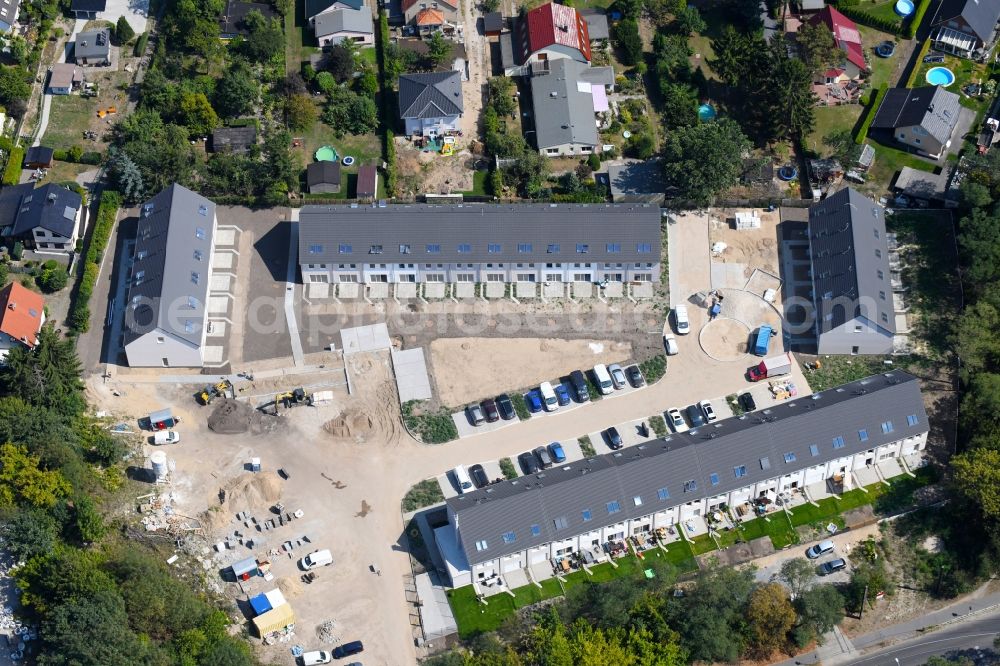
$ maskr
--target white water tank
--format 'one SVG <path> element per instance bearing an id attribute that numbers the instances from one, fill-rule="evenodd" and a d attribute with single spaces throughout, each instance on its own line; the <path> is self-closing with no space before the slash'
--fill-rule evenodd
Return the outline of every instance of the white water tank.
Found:
<path id="1" fill-rule="evenodd" d="M 168 474 L 168 464 L 166 452 L 161 451 L 154 451 L 150 456 L 150 460 L 153 472 L 157 479 L 162 479 Z"/>

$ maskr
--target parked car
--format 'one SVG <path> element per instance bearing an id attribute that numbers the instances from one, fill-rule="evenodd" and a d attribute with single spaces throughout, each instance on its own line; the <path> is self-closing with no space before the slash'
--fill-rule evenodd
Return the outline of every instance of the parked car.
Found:
<path id="1" fill-rule="evenodd" d="M 606 395 L 612 393 L 614 389 L 614 385 L 606 366 L 603 364 L 598 364 L 593 367 L 592 371 L 596 386 L 601 394 Z"/>
<path id="2" fill-rule="evenodd" d="M 300 564 L 303 569 L 308 570 L 322 566 L 329 566 L 333 561 L 331 551 L 327 549 L 321 549 L 313 552 L 307 555 L 300 560 Z"/>
<path id="3" fill-rule="evenodd" d="M 162 445 L 176 443 L 180 441 L 180 436 L 178 432 L 173 430 L 160 430 L 162 431 L 155 432 L 153 438 L 153 443 L 156 445 Z"/>
<path id="4" fill-rule="evenodd" d="M 943 63 L 945 60 L 944 56 L 939 54 L 931 54 L 923 56 L 923 63 Z"/>
<path id="5" fill-rule="evenodd" d="M 471 492 L 474 488 L 472 480 L 468 472 L 463 465 L 457 465 L 452 471 L 459 494 L 463 494 L 467 492 Z"/>
<path id="6" fill-rule="evenodd" d="M 835 545 L 832 540 L 826 540 L 814 545 L 806 550 L 806 556 L 811 559 L 815 559 L 821 557 L 821 556 L 834 551 Z"/>
<path id="7" fill-rule="evenodd" d="M 481 405 L 477 404 L 466 406 L 466 416 L 471 425 L 478 426 L 485 422 L 485 417 Z"/>
<path id="8" fill-rule="evenodd" d="M 566 456 L 563 448 L 559 442 L 553 442 L 548 445 L 548 449 L 554 463 L 559 464 L 566 461 Z"/>
<path id="9" fill-rule="evenodd" d="M 361 641 L 353 641 L 336 646 L 333 650 L 333 656 L 335 659 L 339 659 L 361 653 L 364 649 L 363 645 Z"/>
<path id="10" fill-rule="evenodd" d="M 554 389 L 559 406 L 564 406 L 570 404 L 571 401 L 569 389 L 564 383 L 554 384 Z"/>
<path id="11" fill-rule="evenodd" d="M 539 469 L 537 460 L 533 452 L 524 452 L 517 457 L 523 472 L 527 475 L 538 473 Z"/>
<path id="12" fill-rule="evenodd" d="M 678 335 L 687 335 L 690 331 L 690 324 L 686 305 L 681 304 L 674 307 L 674 316 L 676 331 Z"/>
<path id="13" fill-rule="evenodd" d="M 590 400 L 589 390 L 586 379 L 582 371 L 578 370 L 574 370 L 569 376 L 570 383 L 574 391 L 575 395 L 577 401 L 582 403 Z"/>
<path id="14" fill-rule="evenodd" d="M 707 424 L 705 417 L 701 409 L 700 405 L 691 405 L 686 408 L 686 411 L 687 418 L 690 423 L 692 428 L 696 428 Z"/>
<path id="15" fill-rule="evenodd" d="M 491 399 L 487 399 L 481 402 L 481 407 L 484 413 L 487 422 L 495 422 L 499 420 L 499 412 L 495 400 Z"/>
<path id="16" fill-rule="evenodd" d="M 531 413 L 536 413 L 542 410 L 543 406 L 541 394 L 537 389 L 534 389 L 525 396 L 528 408 Z"/>
<path id="17" fill-rule="evenodd" d="M 846 568 L 847 564 L 845 560 L 841 558 L 838 558 L 821 564 L 819 568 L 819 575 L 828 575 Z"/>
<path id="18" fill-rule="evenodd" d="M 615 427 L 611 427 L 602 432 L 602 434 L 609 447 L 614 450 L 622 449 L 623 443 L 620 434 Z"/>
<path id="19" fill-rule="evenodd" d="M 542 398 L 543 406 L 546 411 L 555 411 L 558 407 L 558 399 L 551 383 L 549 382 L 542 382 L 539 388 L 539 392 Z"/>
<path id="20" fill-rule="evenodd" d="M 608 371 L 611 377 L 613 385 L 615 390 L 620 390 L 624 388 L 628 385 L 624 371 L 620 364 L 613 364 L 608 367 Z"/>
<path id="21" fill-rule="evenodd" d="M 746 412 L 750 412 L 756 410 L 756 406 L 755 401 L 751 393 L 745 392 L 739 396 L 739 403 L 742 409 Z"/>
<path id="22" fill-rule="evenodd" d="M 705 416 L 707 422 L 710 423 L 717 420 L 717 416 L 709 400 L 702 400 L 699 404 Z"/>
<path id="23" fill-rule="evenodd" d="M 516 413 L 509 395 L 505 394 L 500 394 L 495 400 L 500 416 L 503 420 L 510 420 L 515 417 Z"/>
<path id="24" fill-rule="evenodd" d="M 676 355 L 679 353 L 679 349 L 675 335 L 671 333 L 666 333 L 663 337 L 665 351 L 667 355 Z"/>
<path id="25" fill-rule="evenodd" d="M 534 449 L 533 453 L 538 459 L 541 468 L 544 469 L 551 467 L 553 465 L 553 461 L 546 447 L 541 446 Z"/>
<path id="26" fill-rule="evenodd" d="M 646 384 L 640 369 L 637 364 L 626 367 L 625 371 L 627 378 L 631 386 L 635 388 L 638 388 Z"/>
<path id="27" fill-rule="evenodd" d="M 475 464 L 470 467 L 468 471 L 470 478 L 477 488 L 482 488 L 489 485 L 489 480 L 482 465 L 480 464 Z"/>
<path id="28" fill-rule="evenodd" d="M 689 429 L 679 409 L 675 408 L 669 408 L 664 414 L 666 420 L 676 433 L 680 433 Z"/>
<path id="29" fill-rule="evenodd" d="M 301 662 L 302 666 L 314 666 L 331 663 L 332 655 L 326 651 L 310 651 L 301 655 Z"/>

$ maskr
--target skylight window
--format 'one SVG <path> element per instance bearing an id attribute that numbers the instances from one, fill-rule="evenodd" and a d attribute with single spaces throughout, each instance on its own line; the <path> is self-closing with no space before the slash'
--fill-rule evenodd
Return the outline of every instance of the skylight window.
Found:
<path id="1" fill-rule="evenodd" d="M 770 469 L 770 462 L 768 457 L 763 457 L 759 459 L 759 463 L 762 470 L 766 470 Z"/>
<path id="2" fill-rule="evenodd" d="M 198 251 L 197 249 L 193 251 L 193 258 L 198 261 L 201 261 L 203 258 L 203 254 L 200 249 Z"/>
<path id="3" fill-rule="evenodd" d="M 531 530 L 532 536 L 536 536 L 534 537 L 540 536 L 541 532 L 540 525 L 536 524 L 531 525 Z"/>
<path id="4" fill-rule="evenodd" d="M 838 436 L 833 438 L 832 443 L 834 449 L 844 448 L 845 444 L 845 440 L 842 436 Z"/>
<path id="5" fill-rule="evenodd" d="M 711 485 L 714 486 L 718 485 L 720 481 L 719 476 L 717 473 L 711 473 L 709 478 L 710 478 Z"/>
<path id="6" fill-rule="evenodd" d="M 606 251 L 609 253 L 620 253 L 621 249 L 621 245 L 618 243 L 607 243 L 606 246 Z"/>
<path id="7" fill-rule="evenodd" d="M 582 519 L 585 523 L 586 522 L 590 521 L 592 518 L 592 514 L 590 510 L 586 509 L 582 511 Z"/>
<path id="8" fill-rule="evenodd" d="M 488 244 L 488 252 L 492 254 L 498 254 L 502 252 L 502 244 Z"/>
<path id="9" fill-rule="evenodd" d="M 426 251 L 429 253 L 437 254 L 441 252 L 441 244 L 428 244 L 426 247 Z"/>
<path id="10" fill-rule="evenodd" d="M 505 532 L 502 536 L 502 540 L 507 544 L 512 543 L 516 541 L 516 535 L 514 531 Z"/>
<path id="11" fill-rule="evenodd" d="M 811 444 L 809 447 L 810 452 L 812 456 L 818 456 L 819 454 L 819 448 L 816 444 Z"/>
<path id="12" fill-rule="evenodd" d="M 339 244 L 339 254 L 351 254 L 353 250 L 352 245 L 348 244 Z"/>
<path id="13" fill-rule="evenodd" d="M 697 490 L 697 482 L 693 479 L 684 483 L 683 488 L 684 492 L 693 492 Z"/>
<path id="14" fill-rule="evenodd" d="M 311 244 L 309 247 L 309 254 L 321 254 L 323 251 L 323 245 L 319 244 Z"/>
<path id="15" fill-rule="evenodd" d="M 400 244 L 399 247 L 399 252 L 402 254 L 410 254 L 411 252 L 411 246 L 408 244 Z"/>
<path id="16" fill-rule="evenodd" d="M 464 254 L 471 253 L 472 249 L 470 244 L 459 244 L 457 248 L 458 253 L 462 253 Z"/>
<path id="17" fill-rule="evenodd" d="M 203 205 L 200 205 L 198 211 L 199 215 L 204 216 L 202 217 L 207 217 L 207 206 Z"/>
<path id="18" fill-rule="evenodd" d="M 915 415 L 911 415 L 907 416 L 907 422 L 909 426 L 914 426 L 918 424 L 918 417 Z"/>
<path id="19" fill-rule="evenodd" d="M 638 496 L 638 495 L 633 497 L 633 502 L 634 506 L 641 506 L 642 504 L 642 500 L 641 496 Z"/>
<path id="20" fill-rule="evenodd" d="M 200 280 L 200 273 L 195 271 L 192 271 L 190 277 L 191 281 L 195 284 L 199 284 Z"/>
<path id="21" fill-rule="evenodd" d="M 480 552 L 485 551 L 488 547 L 487 540 L 480 540 L 475 543 L 477 551 Z"/>
<path id="22" fill-rule="evenodd" d="M 370 254 L 382 254 L 383 252 L 383 246 L 379 244 L 377 245 L 371 245 L 370 250 Z"/>
<path id="23" fill-rule="evenodd" d="M 867 429 L 860 429 L 858 432 L 859 441 L 864 442 L 868 441 L 869 437 Z"/>
<path id="24" fill-rule="evenodd" d="M 785 463 L 791 463 L 796 461 L 796 454 L 793 452 L 789 452 L 784 454 L 783 458 Z"/>
<path id="25" fill-rule="evenodd" d="M 197 239 L 205 239 L 206 237 L 206 232 L 204 228 L 198 227 L 195 234 Z"/>
<path id="26" fill-rule="evenodd" d="M 638 243 L 636 247 L 637 253 L 646 254 L 652 252 L 652 248 L 651 244 L 647 243 Z"/>
<path id="27" fill-rule="evenodd" d="M 523 244 L 518 244 L 517 249 L 518 253 L 532 253 L 532 244 L 528 243 L 521 243 Z"/>
<path id="28" fill-rule="evenodd" d="M 606 507 L 609 514 L 614 514 L 621 511 L 621 507 L 619 501 L 612 501 L 607 503 Z"/>
<path id="29" fill-rule="evenodd" d="M 553 522 L 556 530 L 568 528 L 568 522 L 566 517 L 557 517 Z"/>
<path id="30" fill-rule="evenodd" d="M 588 253 L 589 251 L 589 245 L 587 244 L 577 244 L 576 247 L 576 252 L 579 253 Z"/>
<path id="31" fill-rule="evenodd" d="M 657 491 L 658 499 L 662 501 L 668 500 L 670 496 L 667 488 L 662 488 Z"/>
<path id="32" fill-rule="evenodd" d="M 734 474 L 735 478 L 741 478 L 747 475 L 747 469 L 745 465 L 741 465 L 734 467 Z"/>
<path id="33" fill-rule="evenodd" d="M 561 252 L 560 251 L 560 245 L 558 244 L 549 244 L 547 247 L 547 253 L 552 254 Z"/>
<path id="34" fill-rule="evenodd" d="M 892 433 L 894 429 L 893 423 L 890 421 L 886 421 L 881 424 L 882 433 L 887 434 Z"/>

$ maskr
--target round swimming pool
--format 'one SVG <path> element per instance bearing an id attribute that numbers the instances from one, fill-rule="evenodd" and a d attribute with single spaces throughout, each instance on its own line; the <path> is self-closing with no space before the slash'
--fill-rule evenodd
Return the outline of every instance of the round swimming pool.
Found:
<path id="1" fill-rule="evenodd" d="M 951 70 L 945 67 L 935 67 L 928 70 L 925 77 L 927 82 L 932 85 L 937 85 L 947 87 L 951 85 L 955 82 L 955 75 Z"/>
<path id="2" fill-rule="evenodd" d="M 706 103 L 699 105 L 698 112 L 698 116 L 701 121 L 704 122 L 710 121 L 715 119 L 717 115 L 715 108 L 711 104 Z"/>
<path id="3" fill-rule="evenodd" d="M 338 160 L 338 155 L 336 151 L 333 147 L 327 145 L 319 148 L 315 153 L 315 157 L 316 161 L 329 161 L 334 162 Z"/>
<path id="4" fill-rule="evenodd" d="M 778 171 L 778 177 L 780 180 L 788 182 L 796 178 L 797 176 L 797 170 L 794 166 L 786 165 L 781 167 Z"/>
<path id="5" fill-rule="evenodd" d="M 897 0 L 894 8 L 897 14 L 903 17 L 907 17 L 914 12 L 914 4 L 912 0 Z"/>

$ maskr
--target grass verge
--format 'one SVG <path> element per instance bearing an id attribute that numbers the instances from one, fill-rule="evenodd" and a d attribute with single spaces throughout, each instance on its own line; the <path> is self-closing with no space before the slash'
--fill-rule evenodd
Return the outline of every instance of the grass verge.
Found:
<path id="1" fill-rule="evenodd" d="M 444 500 L 443 493 L 437 480 L 432 478 L 422 481 L 410 488 L 404 497 L 402 503 L 403 512 L 411 512 L 435 504 Z"/>
<path id="2" fill-rule="evenodd" d="M 405 425 L 412 432 L 419 436 L 424 443 L 442 443 L 456 439 L 458 435 L 457 428 L 449 411 L 443 408 L 436 412 L 422 412 L 421 401 L 414 400 L 406 403 L 402 406 L 402 413 Z"/>

